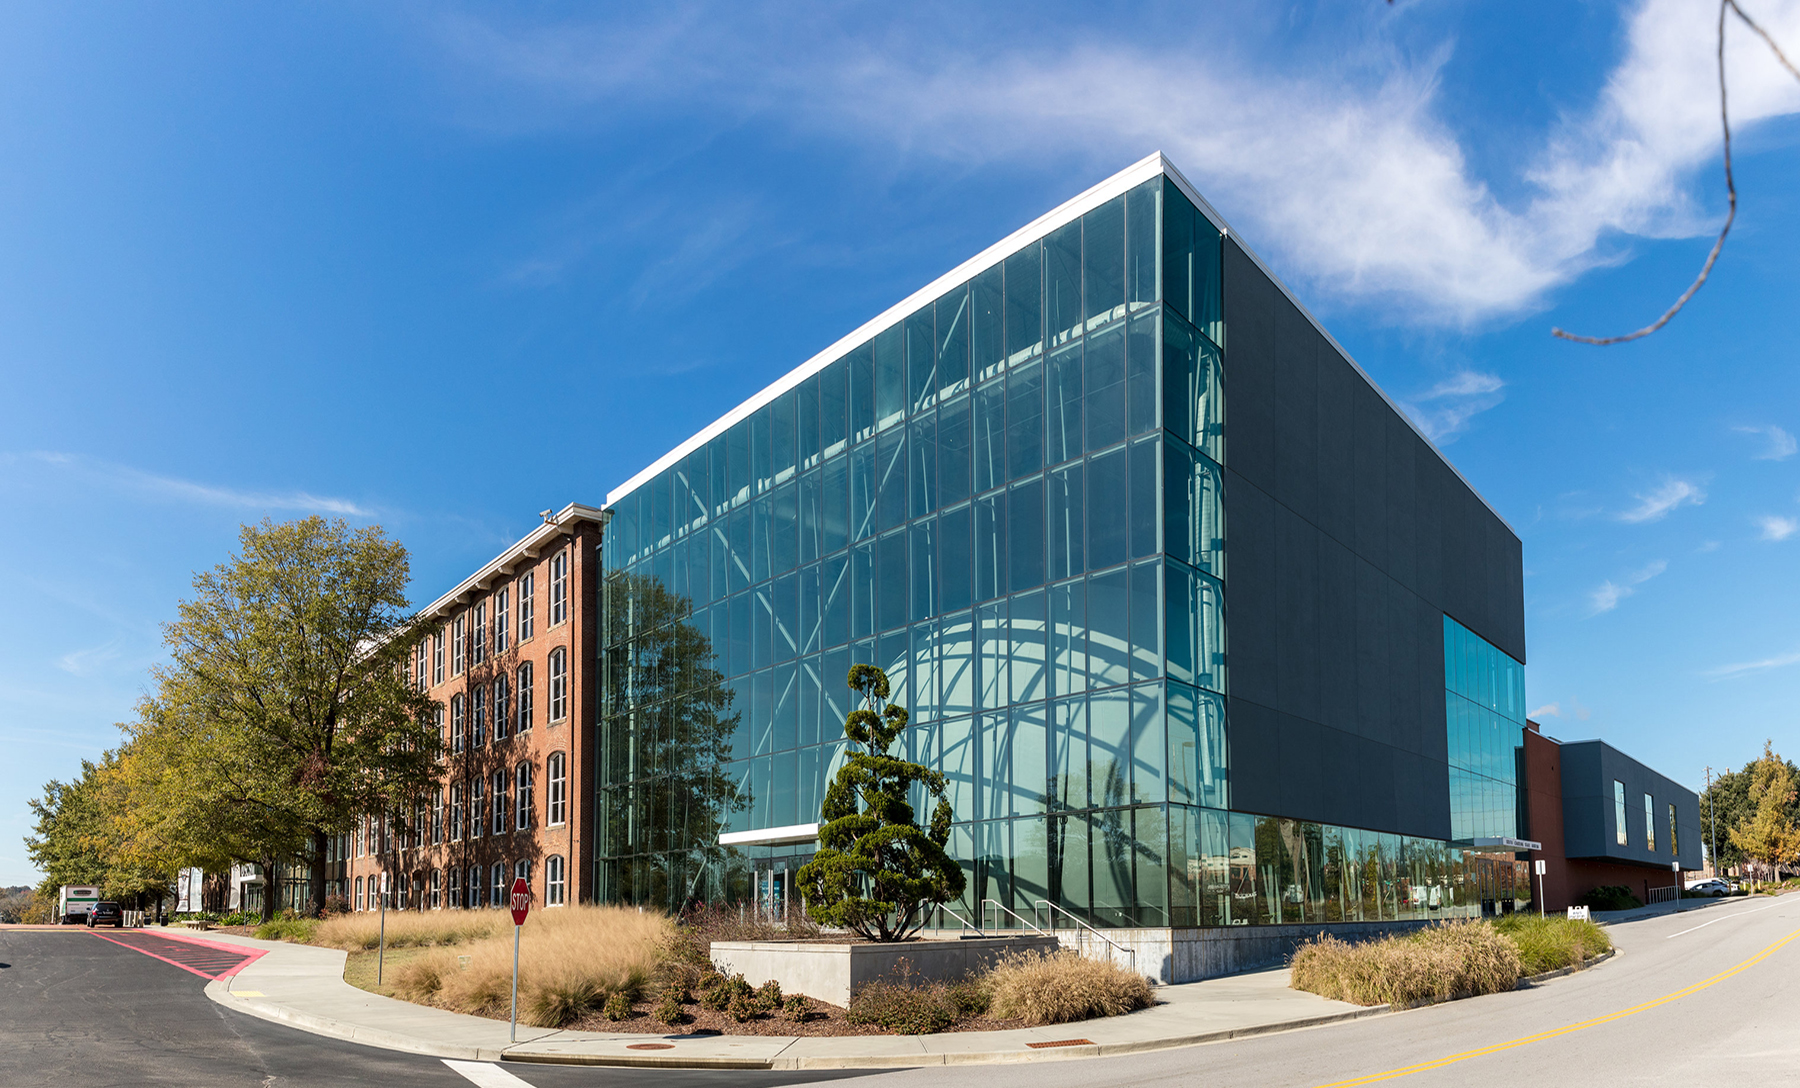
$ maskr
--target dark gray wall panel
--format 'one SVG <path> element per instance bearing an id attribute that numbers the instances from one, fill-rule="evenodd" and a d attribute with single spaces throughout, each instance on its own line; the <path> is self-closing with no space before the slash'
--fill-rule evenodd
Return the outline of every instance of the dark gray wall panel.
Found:
<path id="1" fill-rule="evenodd" d="M 1357 592 L 1355 625 L 1357 652 L 1357 721 L 1347 728 L 1349 732 L 1364 737 L 1389 734 L 1394 717 L 1386 664 L 1391 655 L 1392 626 L 1386 599 L 1393 581 L 1360 556 L 1356 561 Z"/>
<path id="2" fill-rule="evenodd" d="M 1319 663 L 1321 723 L 1336 729 L 1353 730 L 1357 715 L 1358 690 L 1357 679 L 1358 657 L 1356 606 L 1358 590 L 1356 571 L 1358 561 L 1347 547 L 1329 535 L 1320 534 L 1318 538 L 1319 580 L 1318 659 Z"/>
<path id="3" fill-rule="evenodd" d="M 1228 466 L 1267 491 L 1275 487 L 1275 357 L 1274 309 L 1278 291 L 1234 242 L 1228 239 L 1224 248 L 1225 281 L 1224 304 L 1229 340 L 1225 367 L 1226 455 Z"/>
<path id="4" fill-rule="evenodd" d="M 1275 384 L 1276 485 L 1271 493 L 1281 497 L 1281 502 L 1310 523 L 1318 523 L 1319 436 L 1318 333 L 1301 312 L 1283 296 L 1276 301 L 1275 344 Z"/>
<path id="5" fill-rule="evenodd" d="M 1324 802 L 1325 769 L 1322 756 L 1324 727 L 1313 721 L 1290 715 L 1282 715 L 1277 718 L 1281 764 L 1277 814 L 1321 822 L 1330 822 L 1331 814 Z"/>
<path id="6" fill-rule="evenodd" d="M 1408 588 L 1415 586 L 1418 527 L 1416 516 L 1418 483 L 1415 466 L 1418 438 L 1398 415 L 1389 411 L 1387 432 L 1388 574 Z"/>
<path id="7" fill-rule="evenodd" d="M 1319 567 L 1317 530 L 1288 507 L 1277 504 L 1274 508 L 1276 536 L 1276 642 L 1280 690 L 1276 708 L 1317 722 L 1320 718 L 1319 619 Z"/>
<path id="8" fill-rule="evenodd" d="M 1280 762 L 1279 730 L 1275 721 L 1277 711 L 1236 697 L 1228 697 L 1227 733 L 1229 746 L 1231 807 L 1235 810 L 1279 815 L 1279 784 Z"/>
<path id="9" fill-rule="evenodd" d="M 1383 571 L 1388 567 L 1387 426 L 1391 412 L 1372 387 L 1358 380 L 1354 384 L 1353 402 L 1355 406 L 1354 439 L 1355 535 L 1351 543 L 1356 554 Z"/>
<path id="10" fill-rule="evenodd" d="M 1269 707 L 1278 705 L 1280 688 L 1276 639 L 1277 589 L 1279 582 L 1276 568 L 1275 505 L 1264 492 L 1229 468 L 1226 473 L 1229 574 L 1227 593 L 1228 688 L 1232 695 Z"/>
<path id="11" fill-rule="evenodd" d="M 1317 379 L 1318 459 L 1318 525 L 1325 534 L 1348 545 L 1354 545 L 1356 533 L 1355 503 L 1357 488 L 1355 464 L 1356 387 L 1363 384 L 1350 366 L 1316 332 L 1318 353 Z"/>

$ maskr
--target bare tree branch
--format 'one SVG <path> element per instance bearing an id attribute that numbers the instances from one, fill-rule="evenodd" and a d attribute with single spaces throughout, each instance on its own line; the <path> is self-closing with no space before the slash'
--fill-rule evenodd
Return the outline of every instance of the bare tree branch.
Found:
<path id="1" fill-rule="evenodd" d="M 1766 43 L 1783 66 L 1800 80 L 1800 74 L 1771 37 L 1733 0 L 1721 0 L 1718 19 L 1717 50 L 1721 124 L 1723 139 L 1723 162 L 1729 202 L 1728 215 L 1696 279 L 1668 310 L 1653 323 L 1630 333 L 1611 337 L 1595 337 L 1573 334 L 1559 328 L 1552 328 L 1553 337 L 1591 345 L 1604 346 L 1632 341 L 1654 333 L 1668 323 L 1691 299 L 1707 281 L 1735 220 L 1737 202 L 1731 153 L 1731 134 L 1728 115 L 1725 57 L 1725 29 L 1727 12 L 1732 12 Z"/>

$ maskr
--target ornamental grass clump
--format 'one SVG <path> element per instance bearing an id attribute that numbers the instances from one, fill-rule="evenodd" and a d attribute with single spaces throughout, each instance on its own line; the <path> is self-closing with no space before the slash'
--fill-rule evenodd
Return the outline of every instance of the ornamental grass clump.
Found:
<path id="1" fill-rule="evenodd" d="M 386 944 L 388 948 L 445 946 L 463 944 L 500 936 L 510 939 L 511 918 L 505 910 L 430 911 L 389 910 L 386 914 Z M 376 950 L 380 942 L 382 921 L 379 911 L 335 915 L 318 923 L 311 936 L 310 943 L 350 951 Z"/>
<path id="2" fill-rule="evenodd" d="M 1522 973 L 1517 945 L 1490 925 L 1475 920 L 1448 923 L 1355 945 L 1324 935 L 1301 946 L 1292 959 L 1291 987 L 1367 1007 L 1384 1004 L 1405 1008 L 1464 997 L 1500 992 L 1515 988 Z"/>
<path id="3" fill-rule="evenodd" d="M 1588 920 L 1574 920 L 1563 917 L 1515 914 L 1493 922 L 1496 929 L 1514 942 L 1519 951 L 1522 975 L 1527 977 L 1568 967 L 1578 967 L 1611 949 L 1610 939 L 1602 927 Z"/>
<path id="4" fill-rule="evenodd" d="M 1108 960 L 1088 958 L 1067 949 L 1051 952 L 1023 952 L 1002 957 L 981 981 L 988 999 L 988 1013 L 998 1019 L 1020 1019 L 1031 1025 L 1061 1023 L 1126 1013 L 1150 1006 L 1154 1000 L 1151 983 L 1142 975 Z"/>

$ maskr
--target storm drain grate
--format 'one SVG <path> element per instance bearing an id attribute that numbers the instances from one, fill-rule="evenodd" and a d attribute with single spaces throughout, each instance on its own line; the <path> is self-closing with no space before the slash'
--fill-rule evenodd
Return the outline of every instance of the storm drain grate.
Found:
<path id="1" fill-rule="evenodd" d="M 1061 1040 L 1037 1042 L 1030 1042 L 1025 1045 L 1031 1048 L 1048 1048 L 1074 1046 L 1089 1046 L 1094 1045 L 1091 1040 L 1083 1039 Z"/>
<path id="2" fill-rule="evenodd" d="M 628 1044 L 626 1048 L 634 1050 L 653 1050 L 674 1049 L 673 1044 L 663 1043 L 640 1043 L 636 1044 Z"/>

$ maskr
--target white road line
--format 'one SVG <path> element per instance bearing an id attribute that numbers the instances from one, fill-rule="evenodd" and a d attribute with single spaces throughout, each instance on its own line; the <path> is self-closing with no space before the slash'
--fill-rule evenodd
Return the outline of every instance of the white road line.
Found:
<path id="1" fill-rule="evenodd" d="M 444 1059 L 444 1064 L 480 1088 L 532 1088 L 528 1083 L 494 1063 L 476 1062 Z"/>
<path id="2" fill-rule="evenodd" d="M 1771 909 L 1785 904 L 1777 902 L 1764 907 L 1742 912 L 1737 915 L 1727 915 L 1673 934 L 1668 935 L 1665 939 L 1669 939 L 1686 934 L 1716 923 L 1738 917 Z"/>

